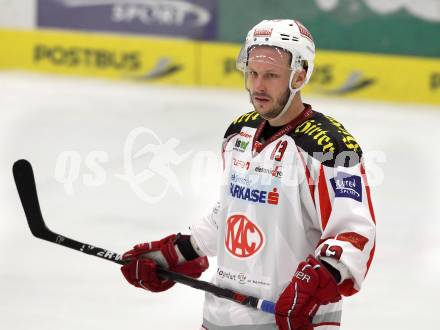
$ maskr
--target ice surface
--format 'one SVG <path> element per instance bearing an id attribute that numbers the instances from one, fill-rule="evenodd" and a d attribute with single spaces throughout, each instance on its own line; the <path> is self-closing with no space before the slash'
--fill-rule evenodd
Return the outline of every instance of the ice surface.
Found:
<path id="1" fill-rule="evenodd" d="M 164 87 L 8 72 L 0 74 L 0 252 L 0 319 L 2 329 L 44 330 L 59 329 L 199 329 L 204 293 L 179 285 L 163 294 L 151 294 L 129 286 L 123 279 L 117 265 L 33 238 L 27 226 L 12 179 L 11 166 L 18 158 L 28 158 L 33 164 L 43 212 L 47 223 L 54 230 L 71 237 L 119 252 L 126 250 L 136 243 L 157 239 L 174 232 L 183 231 L 210 209 L 216 197 L 216 179 L 219 163 L 218 157 L 223 133 L 230 121 L 251 108 L 245 92 L 210 89 Z M 408 105 L 311 97 L 303 97 L 317 110 L 336 117 L 356 137 L 370 161 L 370 180 L 378 227 L 376 256 L 362 292 L 344 301 L 343 329 L 430 329 L 440 318 L 435 307 L 440 290 L 440 246 L 437 242 L 440 231 L 440 178 L 439 173 L 440 109 L 432 106 Z M 175 148 L 177 155 L 186 157 L 169 166 L 177 178 L 161 201 L 153 204 L 141 199 L 128 183 L 116 175 L 126 174 L 124 150 L 130 157 L 147 144 L 171 141 L 173 137 L 180 142 Z M 71 162 L 67 169 L 58 164 L 58 179 L 65 178 L 70 170 L 77 179 L 69 186 L 64 186 L 55 177 L 58 156 L 67 150 L 80 160 L 77 174 Z M 148 171 L 141 189 L 149 197 L 162 193 L 167 181 L 159 175 L 149 177 Z M 147 152 L 134 160 L 134 171 L 141 172 L 152 158 Z M 124 144 L 137 127 L 145 127 L 134 143 L 131 156 Z M 94 155 L 105 161 L 101 166 L 101 177 L 96 177 L 90 160 Z M 214 259 L 210 271 L 203 278 L 207 280 L 215 269 Z"/>

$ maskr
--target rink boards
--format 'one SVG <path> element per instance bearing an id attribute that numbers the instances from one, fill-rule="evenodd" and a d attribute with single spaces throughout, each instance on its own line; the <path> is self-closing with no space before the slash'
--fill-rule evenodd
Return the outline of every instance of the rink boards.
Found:
<path id="1" fill-rule="evenodd" d="M 96 33 L 76 33 L 51 30 L 28 31 L 0 30 L 0 39 L 3 45 L 9 45 L 0 52 L 0 70 L 19 70 L 121 80 L 128 80 L 158 84 L 212 86 L 231 88 L 243 88 L 244 84 L 242 74 L 235 69 L 235 60 L 240 48 L 240 44 L 221 43 L 169 38 L 144 37 Z M 313 78 L 305 89 L 306 93 L 352 98 L 440 104 L 440 59 L 434 58 L 382 55 L 318 50 Z"/>

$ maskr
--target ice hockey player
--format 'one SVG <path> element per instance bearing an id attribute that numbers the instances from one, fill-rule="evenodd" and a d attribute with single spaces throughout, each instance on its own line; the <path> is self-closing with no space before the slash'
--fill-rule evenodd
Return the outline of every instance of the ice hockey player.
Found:
<path id="1" fill-rule="evenodd" d="M 277 329 L 310 330 L 317 327 L 321 329 L 339 329 L 341 317 L 341 296 L 350 296 L 359 291 L 372 261 L 375 247 L 375 219 L 360 148 L 353 137 L 338 121 L 317 111 L 302 101 L 300 90 L 309 80 L 313 71 L 315 47 L 311 34 L 299 21 L 287 19 L 262 21 L 250 30 L 237 61 L 237 67 L 244 72 L 245 85 L 255 110 L 239 117 L 227 128 L 222 148 L 224 170 L 219 199 L 211 213 L 190 228 L 190 235 L 172 235 L 154 242 L 140 244 L 124 254 L 124 259 L 131 261 L 121 268 L 125 278 L 133 285 L 155 292 L 168 290 L 175 283 L 159 279 L 155 272 L 157 265 L 197 278 L 208 266 L 207 257 L 216 256 L 218 268 L 212 282 L 219 286 L 276 302 L 275 315 L 262 312 L 209 294 L 205 296 L 202 330 L 262 330 Z"/>

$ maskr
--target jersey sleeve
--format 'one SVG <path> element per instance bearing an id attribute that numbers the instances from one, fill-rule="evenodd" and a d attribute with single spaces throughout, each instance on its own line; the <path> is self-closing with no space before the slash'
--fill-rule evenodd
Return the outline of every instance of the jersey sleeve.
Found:
<path id="1" fill-rule="evenodd" d="M 370 266 L 374 254 L 375 244 L 375 218 L 368 184 L 364 166 L 361 159 L 356 160 L 348 167 L 345 161 L 341 162 L 335 161 L 331 166 L 321 162 L 315 169 L 316 184 L 314 191 L 314 199 L 319 221 L 318 225 L 322 234 L 315 251 L 317 257 L 329 263 L 341 273 L 341 280 L 339 284 L 340 291 L 344 296 L 349 296 L 359 291 Z M 354 159 L 362 154 L 353 152 Z M 341 154 L 335 152 L 336 156 Z"/>
<path id="2" fill-rule="evenodd" d="M 191 234 L 195 241 L 198 246 L 205 255 L 212 257 L 217 255 L 217 240 L 218 226 L 217 221 L 219 214 L 221 210 L 221 203 L 218 201 L 213 208 L 202 220 L 197 223 L 190 226 Z"/>

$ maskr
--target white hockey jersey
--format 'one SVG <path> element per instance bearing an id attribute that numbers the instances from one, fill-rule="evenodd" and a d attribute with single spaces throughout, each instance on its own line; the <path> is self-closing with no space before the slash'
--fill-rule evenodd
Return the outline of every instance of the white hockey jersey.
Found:
<path id="1" fill-rule="evenodd" d="M 305 104 L 306 108 L 297 121 L 286 126 L 264 142 L 259 138 L 267 123 L 255 112 L 245 114 L 232 123 L 225 135 L 222 151 L 224 168 L 219 200 L 212 212 L 200 222 L 191 226 L 192 235 L 202 251 L 209 256 L 217 256 L 218 268 L 212 281 L 217 285 L 243 293 L 275 302 L 292 277 L 299 263 L 311 254 L 326 261 L 340 271 L 342 278 L 339 284 L 340 292 L 347 297 L 359 290 L 368 270 L 373 257 L 375 244 L 375 222 L 370 193 L 361 159 L 362 153 L 354 138 L 335 120 L 311 109 L 310 105 Z M 206 293 L 205 298 L 203 328 L 213 330 L 277 329 L 274 316 Z M 337 329 L 340 323 L 342 302 L 321 306 L 314 318 L 314 324 L 321 325 L 320 329 Z"/>

